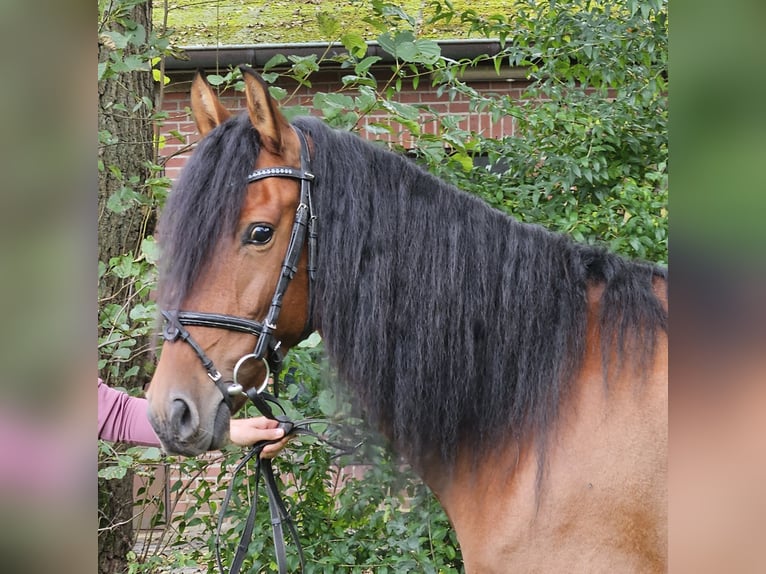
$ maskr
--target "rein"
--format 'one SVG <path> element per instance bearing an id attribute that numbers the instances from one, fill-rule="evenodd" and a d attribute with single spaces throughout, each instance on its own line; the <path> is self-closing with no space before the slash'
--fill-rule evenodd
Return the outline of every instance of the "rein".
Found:
<path id="1" fill-rule="evenodd" d="M 297 547 L 301 571 L 305 571 L 305 562 L 302 547 L 294 524 L 285 506 L 278 489 L 270 459 L 264 459 L 260 457 L 263 447 L 279 441 L 271 440 L 256 443 L 235 468 L 219 512 L 215 548 L 217 565 L 221 574 L 225 572 L 220 553 L 220 538 L 224 517 L 232 496 L 235 483 L 233 479 L 254 457 L 256 461 L 255 474 L 255 487 L 248 516 L 229 570 L 230 574 L 235 574 L 239 572 L 247 552 L 253 531 L 257 509 L 260 479 L 262 475 L 267 491 L 274 546 L 279 574 L 286 574 L 286 548 L 284 538 L 283 524 L 287 526 L 288 531 Z M 280 421 L 279 427 L 283 429 L 286 437 L 292 434 L 297 434 L 301 428 L 289 420 L 283 415 L 275 417 L 268 402 L 278 405 L 275 398 L 263 391 L 259 392 L 255 389 L 250 389 L 245 393 L 265 417 Z"/>
<path id="2" fill-rule="evenodd" d="M 232 473 L 232 479 L 254 458 L 256 459 L 255 474 L 255 487 L 248 516 L 229 570 L 230 574 L 238 573 L 245 558 L 252 535 L 257 509 L 257 501 L 259 494 L 260 477 L 263 476 L 267 491 L 273 539 L 279 574 L 286 574 L 286 549 L 283 526 L 286 526 L 297 548 L 301 572 L 305 571 L 305 559 L 296 528 L 285 506 L 278 489 L 270 459 L 264 459 L 259 456 L 265 446 L 276 443 L 283 439 L 258 442 L 254 444 Z M 245 393 L 263 415 L 269 419 L 279 421 L 279 427 L 285 431 L 285 437 L 292 435 L 309 435 L 339 451 L 336 456 L 349 453 L 361 446 L 362 442 L 352 445 L 346 445 L 335 442 L 315 432 L 309 427 L 313 424 L 327 422 L 319 419 L 308 419 L 294 422 L 289 420 L 274 396 L 266 392 L 249 389 Z M 234 480 L 229 485 L 220 509 L 216 533 L 216 559 L 220 574 L 225 574 L 220 554 L 220 537 L 224 517 L 233 493 Z M 274 405 L 280 409 L 283 414 L 275 416 L 270 405 Z"/>
<path id="3" fill-rule="evenodd" d="M 292 422 L 283 415 L 274 416 L 270 403 L 277 405 L 279 375 L 282 369 L 283 355 L 280 342 L 274 336 L 285 292 L 296 273 L 304 242 L 308 246 L 309 306 L 303 337 L 312 332 L 313 296 L 313 285 L 316 273 L 317 243 L 316 217 L 312 200 L 312 183 L 315 177 L 311 171 L 308 144 L 301 130 L 293 126 L 300 142 L 300 168 L 286 167 L 273 167 L 258 169 L 248 175 L 247 184 L 271 177 L 290 178 L 300 180 L 300 198 L 280 275 L 265 319 L 261 322 L 230 315 L 178 310 L 161 310 L 165 321 L 162 336 L 165 341 L 172 342 L 180 339 L 190 345 L 200 360 L 209 377 L 221 392 L 228 407 L 233 411 L 232 397 L 245 395 L 265 418 L 278 421 L 286 436 L 293 434 L 309 434 L 337 447 L 309 429 L 311 423 L 321 421 L 311 420 Z M 279 574 L 287 573 L 283 526 L 285 524 L 297 546 L 302 570 L 304 572 L 304 559 L 297 533 L 278 491 L 270 460 L 260 458 L 263 447 L 278 441 L 261 441 L 256 443 L 235 469 L 235 476 L 251 459 L 256 458 L 256 487 L 249 515 L 229 571 L 232 574 L 239 572 L 252 535 L 256 511 L 259 479 L 263 475 L 267 491 Z M 224 381 L 220 372 L 187 330 L 185 326 L 195 326 L 226 329 L 254 335 L 257 339 L 254 351 L 240 358 L 233 369 L 232 380 Z M 260 387 L 246 390 L 238 380 L 238 373 L 242 364 L 249 360 L 261 360 L 266 368 L 266 374 Z M 224 514 L 232 494 L 233 480 L 229 486 L 220 511 L 216 536 L 216 556 L 220 573 L 224 572 L 218 545 Z M 268 381 L 273 374 L 274 395 L 265 392 Z"/>

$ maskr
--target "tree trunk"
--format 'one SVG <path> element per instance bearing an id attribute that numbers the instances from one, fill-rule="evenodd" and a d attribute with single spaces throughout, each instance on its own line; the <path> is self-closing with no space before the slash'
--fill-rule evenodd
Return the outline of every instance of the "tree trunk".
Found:
<path id="1" fill-rule="evenodd" d="M 123 479 L 98 480 L 99 531 L 98 536 L 98 568 L 99 574 L 116 574 L 128 571 L 127 553 L 133 548 L 134 543 L 133 520 L 133 473 L 129 471 Z"/>
<path id="2" fill-rule="evenodd" d="M 144 116 L 145 112 L 130 113 L 134 106 L 144 97 L 153 100 L 154 90 L 151 72 L 130 72 L 100 82 L 98 86 L 99 94 L 98 126 L 99 132 L 106 130 L 111 134 L 113 143 L 99 145 L 99 158 L 107 168 L 99 172 L 98 219 L 99 260 L 107 264 L 112 257 L 128 253 L 138 254 L 142 239 L 151 231 L 154 215 L 141 206 L 132 207 L 121 213 L 114 213 L 107 208 L 107 201 L 134 175 L 139 183 L 145 181 L 150 174 L 145 164 L 153 159 L 153 129 L 151 121 Z M 99 281 L 99 302 L 127 301 L 131 294 L 129 285 L 126 281 L 106 275 Z M 132 8 L 131 19 L 145 26 L 148 35 L 151 25 L 151 2 L 147 1 Z M 104 61 L 109 56 L 109 48 L 99 43 L 99 62 Z M 119 168 L 121 175 L 117 175 L 107 167 L 114 166 Z M 131 385 L 122 380 L 118 381 L 121 386 L 135 386 L 136 381 Z"/>
<path id="3" fill-rule="evenodd" d="M 152 231 L 154 214 L 141 205 L 116 214 L 107 207 L 108 199 L 134 178 L 136 192 L 149 175 L 146 165 L 152 158 L 152 124 L 144 111 L 132 112 L 134 105 L 144 97 L 153 100 L 153 85 L 151 72 L 128 72 L 100 81 L 98 87 L 99 99 L 98 122 L 99 133 L 106 131 L 112 134 L 111 142 L 99 144 L 99 158 L 107 168 L 99 171 L 98 212 L 98 260 L 108 265 L 111 258 L 125 254 L 138 255 L 142 239 Z M 133 519 L 133 474 L 129 471 L 124 479 L 98 480 L 99 523 L 98 550 L 99 573 L 108 574 L 128 571 L 126 554 L 134 544 Z M 128 304 L 133 295 L 131 282 L 105 274 L 99 281 L 99 306 L 109 303 Z M 107 371 L 100 374 L 109 383 L 128 388 L 141 387 L 147 378 L 140 356 L 121 365 L 120 373 L 124 373 L 133 365 L 139 365 L 138 373 L 131 377 L 119 376 L 119 380 L 108 380 L 112 377 Z M 146 1 L 131 8 L 128 18 L 144 26 L 148 35 L 151 28 L 151 1 Z M 99 62 L 106 61 L 113 46 L 99 42 Z M 138 348 L 146 345 L 147 341 L 137 343 Z M 110 170 L 109 165 L 120 169 Z"/>

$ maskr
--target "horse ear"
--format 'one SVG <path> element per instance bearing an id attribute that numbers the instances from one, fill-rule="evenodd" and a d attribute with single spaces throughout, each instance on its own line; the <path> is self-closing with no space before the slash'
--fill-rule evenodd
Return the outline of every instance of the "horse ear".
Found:
<path id="1" fill-rule="evenodd" d="M 210 131 L 230 117 L 231 113 L 221 104 L 217 96 L 206 79 L 202 71 L 198 71 L 192 83 L 191 90 L 191 107 L 194 119 L 200 134 L 204 136 Z"/>
<path id="2" fill-rule="evenodd" d="M 269 93 L 268 86 L 260 76 L 252 69 L 242 65 L 240 69 L 244 78 L 248 113 L 252 124 L 261 136 L 262 145 L 270 152 L 277 155 L 281 154 L 283 140 L 282 135 L 283 131 L 291 130 L 287 120 L 279 110 L 276 102 Z"/>

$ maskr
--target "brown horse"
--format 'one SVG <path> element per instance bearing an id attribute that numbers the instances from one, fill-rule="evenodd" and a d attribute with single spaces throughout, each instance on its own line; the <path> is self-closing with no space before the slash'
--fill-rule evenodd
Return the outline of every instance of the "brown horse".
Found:
<path id="1" fill-rule="evenodd" d="M 409 460 L 442 503 L 457 533 L 467 572 L 658 572 L 666 570 L 667 307 L 665 270 L 647 264 L 627 261 L 598 247 L 582 245 L 537 226 L 520 223 L 426 173 L 411 161 L 309 117 L 288 123 L 254 71 L 243 68 L 248 112 L 232 118 L 201 75 L 192 84 L 192 109 L 202 138 L 170 197 L 159 224 L 162 249 L 159 301 L 166 314 L 165 344 L 148 394 L 153 425 L 168 451 L 194 455 L 224 444 L 230 415 L 245 402 L 240 390 L 260 386 L 279 355 L 316 328 L 342 384 L 355 394 L 369 422 L 390 438 L 393 447 Z"/>

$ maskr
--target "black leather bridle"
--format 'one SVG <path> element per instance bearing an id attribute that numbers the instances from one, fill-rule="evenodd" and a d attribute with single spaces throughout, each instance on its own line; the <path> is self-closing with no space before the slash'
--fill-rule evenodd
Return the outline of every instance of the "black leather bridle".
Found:
<path id="1" fill-rule="evenodd" d="M 190 345 L 200 360 L 209 377 L 221 392 L 228 407 L 233 411 L 232 397 L 244 394 L 265 417 L 278 421 L 286 436 L 296 433 L 315 434 L 308 428 L 312 421 L 293 422 L 282 416 L 275 416 L 269 404 L 276 404 L 278 377 L 282 368 L 283 354 L 280 348 L 281 344 L 274 336 L 284 296 L 290 282 L 295 276 L 304 244 L 308 246 L 308 276 L 309 280 L 308 309 L 303 338 L 312 332 L 313 288 L 316 272 L 317 242 L 316 216 L 312 200 L 312 183 L 315 177 L 311 171 L 309 150 L 305 135 L 297 127 L 293 126 L 300 142 L 300 169 L 285 166 L 257 169 L 248 175 L 247 184 L 275 176 L 300 180 L 300 197 L 289 243 L 269 310 L 263 322 L 224 314 L 176 310 L 161 310 L 165 321 L 162 336 L 165 341 L 172 342 L 180 339 Z M 282 524 L 286 525 L 298 548 L 301 570 L 304 571 L 304 558 L 295 528 L 280 497 L 269 459 L 259 458 L 264 446 L 278 441 L 262 441 L 255 444 L 235 470 L 235 475 L 251 458 L 257 460 L 256 473 L 256 491 L 241 539 L 230 567 L 230 573 L 235 574 L 241 568 L 253 529 L 256 506 L 258 478 L 263 475 L 267 489 L 277 562 L 280 574 L 286 573 L 285 545 Z M 188 331 L 186 326 L 196 326 L 225 329 L 254 335 L 258 339 L 253 352 L 240 357 L 233 370 L 232 380 L 224 381 L 221 373 Z M 267 369 L 261 387 L 245 389 L 237 379 L 239 367 L 248 360 L 261 360 Z M 232 492 L 233 480 L 220 510 L 217 538 L 220 534 L 223 517 Z M 270 375 L 273 375 L 274 397 L 265 391 Z M 217 540 L 216 556 L 220 572 L 224 572 Z"/>
<path id="2" fill-rule="evenodd" d="M 274 375 L 275 385 L 282 366 L 283 355 L 280 349 L 281 343 L 274 336 L 285 292 L 296 273 L 304 243 L 308 243 L 308 274 L 309 278 L 308 311 L 303 335 L 308 335 L 313 330 L 311 325 L 313 285 L 316 273 L 317 240 L 316 219 L 312 198 L 312 184 L 314 176 L 310 168 L 310 157 L 307 141 L 301 130 L 293 126 L 300 142 L 300 168 L 286 167 L 273 167 L 258 169 L 247 176 L 247 184 L 271 177 L 292 178 L 300 181 L 300 196 L 289 243 L 269 310 L 263 322 L 222 314 L 175 310 L 161 310 L 165 323 L 162 334 L 163 340 L 171 342 L 181 339 L 190 345 L 197 355 L 211 380 L 216 384 L 223 395 L 227 405 L 232 408 L 231 397 L 240 395 L 245 391 L 237 379 L 239 367 L 247 360 L 261 360 L 267 368 L 263 383 L 258 389 L 258 393 L 264 390 L 270 374 Z M 245 355 L 236 363 L 231 381 L 223 381 L 221 373 L 184 327 L 197 326 L 225 329 L 251 334 L 257 337 L 257 342 L 252 353 Z"/>

